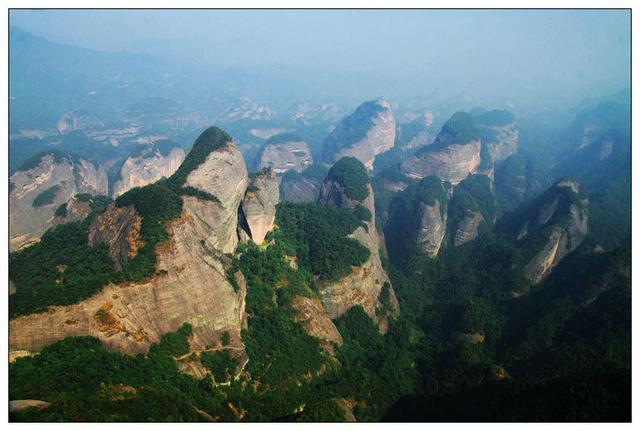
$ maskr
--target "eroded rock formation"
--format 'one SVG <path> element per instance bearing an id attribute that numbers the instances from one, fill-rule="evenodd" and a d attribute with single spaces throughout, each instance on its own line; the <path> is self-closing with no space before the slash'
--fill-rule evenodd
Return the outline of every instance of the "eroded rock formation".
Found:
<path id="1" fill-rule="evenodd" d="M 383 99 L 362 103 L 355 112 L 341 121 L 325 141 L 323 149 L 323 158 L 325 163 L 331 164 L 345 156 L 353 156 L 362 162 L 368 170 L 373 169 L 373 164 L 376 156 L 394 147 L 396 134 L 396 123 L 389 102 Z"/>
<path id="2" fill-rule="evenodd" d="M 242 201 L 242 209 L 249 231 L 252 240 L 257 244 L 262 244 L 267 233 L 273 229 L 275 220 L 276 206 L 279 200 L 279 192 L 278 179 L 275 174 L 271 169 L 265 169 L 251 176 L 250 184 Z"/>
<path id="3" fill-rule="evenodd" d="M 37 241 L 46 230 L 54 224 L 54 215 L 59 206 L 67 202 L 78 193 L 89 193 L 95 195 L 101 194 L 106 195 L 108 191 L 108 182 L 106 172 L 90 162 L 59 153 L 54 152 L 45 154 L 35 159 L 22 169 L 17 171 L 10 177 L 9 218 L 10 250 L 12 251 Z"/>
<path id="4" fill-rule="evenodd" d="M 300 173 L 313 163 L 313 159 L 308 145 L 298 136 L 287 134 L 282 134 L 271 137 L 262 150 L 258 158 L 258 169 L 271 168 L 277 174 L 283 174 L 289 170 L 293 170 Z"/>
<path id="5" fill-rule="evenodd" d="M 119 179 L 114 183 L 112 194 L 115 198 L 134 187 L 142 187 L 146 185 L 157 181 L 163 177 L 170 177 L 178 168 L 184 159 L 185 155 L 184 150 L 178 147 L 174 147 L 165 155 L 156 150 L 150 149 L 150 154 L 145 154 L 135 157 L 131 156 L 127 158 L 120 171 Z"/>

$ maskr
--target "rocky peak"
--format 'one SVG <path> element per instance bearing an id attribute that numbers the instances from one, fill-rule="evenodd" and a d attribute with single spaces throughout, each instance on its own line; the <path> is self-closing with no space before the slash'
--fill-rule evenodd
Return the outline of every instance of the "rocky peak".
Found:
<path id="1" fill-rule="evenodd" d="M 525 274 L 532 283 L 538 283 L 544 279 L 559 262 L 576 249 L 584 240 L 588 232 L 588 201 L 582 191 L 580 184 L 571 179 L 563 179 L 558 181 L 549 189 L 530 204 L 517 211 L 507 223 L 520 242 L 528 261 L 525 267 Z"/>
<path id="2" fill-rule="evenodd" d="M 53 151 L 38 155 L 26 161 L 21 168 L 10 177 L 10 221 L 9 225 L 10 237 L 10 249 L 14 250 L 38 240 L 45 231 L 55 223 L 55 211 L 63 204 L 79 193 L 100 194 L 106 195 L 108 191 L 107 173 L 101 168 L 86 160 L 77 158 L 61 152 Z"/>
<path id="3" fill-rule="evenodd" d="M 388 320 L 399 314 L 399 306 L 387 274 L 382 266 L 379 253 L 380 241 L 377 231 L 375 219 L 375 208 L 373 191 L 364 165 L 354 157 L 346 157 L 339 160 L 330 170 L 321 188 L 318 204 L 335 206 L 353 211 L 364 223 L 349 236 L 369 249 L 371 258 L 360 267 L 354 268 L 351 274 L 336 282 L 323 285 L 320 290 L 321 301 L 331 319 L 338 317 L 354 306 L 361 305 L 373 321 L 377 323 L 381 331 L 386 331 Z M 384 295 L 388 296 L 388 301 L 381 301 L 385 284 L 387 289 Z"/>
<path id="4" fill-rule="evenodd" d="M 325 141 L 323 149 L 323 156 L 324 162 L 330 164 L 346 156 L 353 156 L 362 162 L 368 170 L 373 169 L 373 164 L 376 156 L 394 147 L 396 134 L 396 123 L 389 102 L 383 99 L 362 103 L 354 113 L 344 118 L 336 127 Z"/>
<path id="5" fill-rule="evenodd" d="M 269 167 L 277 174 L 283 174 L 289 170 L 293 170 L 299 173 L 303 171 L 314 162 L 313 160 L 309 146 L 298 136 L 290 134 L 279 134 L 270 138 L 258 156 L 258 165 L 260 169 Z"/>
<path id="6" fill-rule="evenodd" d="M 320 194 L 318 200 L 318 205 L 323 205 L 332 204 L 338 207 L 343 208 L 353 209 L 364 202 L 371 193 L 368 176 L 363 164 L 357 159 L 353 157 L 344 157 L 334 164 L 330 170 L 320 190 Z"/>
<path id="7" fill-rule="evenodd" d="M 218 201 L 207 201 L 206 204 L 216 208 L 207 218 L 210 225 L 211 233 L 209 240 L 216 249 L 224 253 L 233 252 L 238 242 L 237 227 L 237 214 L 249 182 L 248 172 L 242 155 L 229 136 L 218 128 L 213 127 L 204 131 L 198 138 L 189 154 L 174 176 L 178 182 L 184 177 L 184 187 L 191 187 L 214 196 Z"/>
<path id="8" fill-rule="evenodd" d="M 242 211 L 249 230 L 249 234 L 252 240 L 257 244 L 262 244 L 267 233 L 273 229 L 275 220 L 276 206 L 279 200 L 279 190 L 278 179 L 273 170 L 266 168 L 254 174 L 250 175 L 250 182 L 242 202 Z"/>
<path id="9" fill-rule="evenodd" d="M 474 118 L 474 121 L 481 137 L 482 144 L 486 146 L 492 161 L 497 162 L 503 160 L 516 153 L 519 136 L 519 128 L 514 116 L 509 111 L 501 110 L 495 110 L 482 113 Z"/>
<path id="10" fill-rule="evenodd" d="M 472 117 L 468 113 L 458 112 L 447 121 L 435 139 L 434 143 L 423 148 L 414 155 L 401 164 L 401 172 L 408 177 L 414 179 L 420 179 L 430 176 L 435 176 L 456 185 L 470 174 L 478 172 L 481 167 L 481 144 L 480 135 L 474 124 Z"/>
<path id="11" fill-rule="evenodd" d="M 120 170 L 119 178 L 113 186 L 112 196 L 115 198 L 134 187 L 142 187 L 157 181 L 164 177 L 170 177 L 178 168 L 185 158 L 184 150 L 170 141 L 162 141 L 147 145 L 141 145 L 138 151 L 128 157 Z"/>

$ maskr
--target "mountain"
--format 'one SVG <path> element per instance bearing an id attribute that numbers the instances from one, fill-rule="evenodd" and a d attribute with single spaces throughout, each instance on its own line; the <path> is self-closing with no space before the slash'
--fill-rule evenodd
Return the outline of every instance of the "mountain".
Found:
<path id="1" fill-rule="evenodd" d="M 35 156 L 25 162 L 20 169 L 10 176 L 9 180 L 10 188 L 9 200 L 10 204 L 9 225 L 10 249 L 15 250 L 39 240 L 40 236 L 54 223 L 54 216 L 60 206 L 65 204 L 79 193 L 99 194 L 106 195 L 108 190 L 108 184 L 106 172 L 101 168 L 84 159 L 76 158 L 60 152 L 53 151 Z"/>
<path id="2" fill-rule="evenodd" d="M 124 162 L 120 170 L 118 179 L 112 186 L 112 196 L 116 198 L 130 189 L 134 187 L 142 187 L 146 185 L 157 181 L 163 177 L 170 177 L 178 168 L 185 158 L 184 150 L 176 144 L 167 140 L 162 140 L 146 145 L 140 145 Z"/>
<path id="3" fill-rule="evenodd" d="M 407 177 L 418 180 L 430 176 L 435 176 L 454 185 L 458 183 L 470 174 L 478 172 L 481 167 L 481 139 L 480 132 L 476 129 L 472 117 L 466 113 L 459 112 L 453 115 L 444 125 L 432 144 L 423 148 L 401 164 L 401 172 Z"/>
<path id="4" fill-rule="evenodd" d="M 343 157 L 348 156 L 354 157 L 361 161 L 369 171 L 373 168 L 373 164 L 376 156 L 389 150 L 395 145 L 396 125 L 389 102 L 383 99 L 363 103 L 350 115 L 346 117 L 338 124 L 325 141 L 322 151 L 322 156 L 325 163 L 331 164 Z"/>
<path id="5" fill-rule="evenodd" d="M 524 252 L 524 256 L 528 261 L 524 269 L 526 277 L 533 283 L 538 283 L 546 277 L 556 265 L 570 253 L 578 248 L 585 238 L 588 232 L 588 200 L 582 189 L 582 185 L 571 179 L 563 179 L 558 181 L 549 189 L 529 204 L 521 208 L 505 220 L 503 227 L 515 234 Z"/>
<path id="6" fill-rule="evenodd" d="M 388 326 L 387 318 L 397 316 L 399 307 L 387 274 L 382 265 L 379 253 L 380 241 L 376 230 L 374 197 L 365 166 L 355 157 L 345 157 L 336 162 L 329 172 L 321 188 L 317 203 L 321 206 L 331 205 L 351 211 L 362 221 L 362 225 L 349 235 L 369 250 L 370 257 L 364 264 L 353 270 L 351 274 L 334 283 L 325 284 L 320 289 L 320 298 L 330 318 L 337 318 L 356 305 L 360 305 L 374 322 L 376 322 L 385 333 Z M 386 289 L 387 305 L 380 300 L 382 293 Z"/>
<path id="7" fill-rule="evenodd" d="M 314 163 L 309 146 L 301 137 L 291 134 L 278 134 L 269 138 L 258 157 L 258 168 L 261 169 L 269 167 L 277 174 L 282 174 L 289 170 L 293 170 L 299 173 L 303 171 L 309 166 Z"/>

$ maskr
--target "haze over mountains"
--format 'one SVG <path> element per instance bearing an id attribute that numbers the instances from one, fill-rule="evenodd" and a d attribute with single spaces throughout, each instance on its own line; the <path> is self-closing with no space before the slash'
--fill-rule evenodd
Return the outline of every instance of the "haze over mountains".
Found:
<path id="1" fill-rule="evenodd" d="M 54 42 L 11 27 L 9 227 L 9 326 L 11 419 L 18 421 L 626 421 L 630 419 L 631 136 L 630 95 L 619 57 L 612 63 L 610 76 L 587 92 L 542 104 L 495 81 L 483 88 L 484 95 L 431 89 L 431 96 L 421 97 L 412 80 L 387 95 L 389 80 L 368 95 L 367 67 L 363 67 L 363 85 L 348 93 L 340 90 L 348 81 L 316 91 L 312 76 L 285 77 L 211 68 L 207 61 L 182 62 L 153 53 L 97 51 Z M 450 76 L 472 75 L 476 54 L 467 52 L 469 67 Z M 384 43 L 374 54 L 392 61 L 399 53 L 384 53 Z M 414 86 L 414 97 L 401 96 L 403 86 Z M 589 16 L 574 27 L 577 32 L 594 18 Z M 578 69 L 590 51 L 570 64 Z"/>

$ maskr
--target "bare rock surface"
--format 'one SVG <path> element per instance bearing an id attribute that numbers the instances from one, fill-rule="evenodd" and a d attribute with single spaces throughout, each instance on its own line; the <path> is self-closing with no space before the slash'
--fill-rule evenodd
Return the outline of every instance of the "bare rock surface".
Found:
<path id="1" fill-rule="evenodd" d="M 300 173 L 313 163 L 313 160 L 309 146 L 301 138 L 294 135 L 285 134 L 275 136 L 266 143 L 258 158 L 258 169 L 271 168 L 277 174 L 282 174 L 289 170 L 293 170 Z"/>
<path id="2" fill-rule="evenodd" d="M 36 164 L 23 170 L 19 170 L 10 177 L 9 216 L 10 251 L 14 251 L 22 247 L 38 241 L 44 232 L 54 224 L 54 213 L 60 205 L 67 202 L 78 193 L 89 193 L 95 195 L 108 193 L 108 182 L 106 172 L 102 169 L 85 160 L 56 153 L 43 155 Z M 34 206 L 34 200 L 46 192 L 51 195 L 51 199 L 39 205 L 37 201 Z"/>
<path id="3" fill-rule="evenodd" d="M 252 176 L 249 186 L 242 202 L 242 210 L 249 229 L 250 236 L 256 244 L 261 244 L 264 240 L 266 234 L 274 228 L 276 209 L 276 205 L 279 200 L 279 190 L 278 179 L 275 174 L 271 169 L 265 169 Z"/>
<path id="4" fill-rule="evenodd" d="M 68 306 L 53 306 L 46 312 L 19 317 L 10 321 L 9 336 L 10 350 L 26 350 L 35 353 L 47 345 L 68 336 L 90 335 L 99 339 L 111 349 L 131 354 L 143 353 L 165 333 L 175 331 L 185 322 L 192 324 L 194 334 L 190 342 L 193 350 L 204 350 L 206 346 L 219 340 L 225 330 L 230 333 L 233 346 L 241 348 L 240 330 L 246 318 L 244 310 L 246 289 L 242 275 L 237 275 L 238 292 L 228 281 L 225 270 L 218 253 L 207 240 L 210 234 L 210 227 L 205 220 L 219 210 L 215 203 L 186 196 L 182 216 L 171 222 L 168 228 L 170 239 L 156 248 L 157 260 L 156 275 L 142 281 L 106 286 L 103 290 L 76 304 Z"/>
<path id="5" fill-rule="evenodd" d="M 525 242 L 539 240 L 540 235 L 544 237 L 544 245 L 533 255 L 524 268 L 525 275 L 532 283 L 536 284 L 542 281 L 562 259 L 575 250 L 584 240 L 588 232 L 588 215 L 587 200 L 580 195 L 581 189 L 580 184 L 573 180 L 568 179 L 557 182 L 534 203 L 533 215 L 525 221 L 519 231 L 518 238 Z"/>
<path id="6" fill-rule="evenodd" d="M 393 148 L 395 144 L 396 130 L 396 123 L 389 102 L 383 99 L 362 103 L 355 112 L 341 121 L 326 140 L 323 149 L 323 158 L 325 163 L 331 164 L 345 156 L 352 156 L 361 161 L 368 170 L 372 170 L 374 161 L 376 156 Z"/>
<path id="7" fill-rule="evenodd" d="M 133 206 L 121 207 L 111 204 L 106 211 L 96 216 L 89 227 L 88 242 L 92 248 L 99 244 L 107 244 L 109 248 L 109 254 L 114 262 L 115 269 L 119 271 L 128 261 L 136 256 L 138 249 L 142 247 L 144 243 L 140 235 L 142 220 Z"/>
<path id="8" fill-rule="evenodd" d="M 229 253 L 234 251 L 238 243 L 237 224 L 237 213 L 249 182 L 247 170 L 241 153 L 231 141 L 228 145 L 211 152 L 200 166 L 189 174 L 184 185 L 196 188 L 216 196 L 220 202 L 212 203 L 217 207 L 216 211 L 206 213 L 205 218 L 210 230 L 209 240 L 219 252 Z"/>
<path id="9" fill-rule="evenodd" d="M 348 197 L 342 184 L 330 178 L 331 172 L 322 187 L 322 191 L 318 200 L 318 205 L 334 205 L 342 208 L 353 209 L 359 205 L 363 206 L 371 212 L 371 220 L 364 222 L 364 226 L 358 227 L 349 237 L 358 241 L 370 251 L 370 257 L 363 265 L 353 268 L 350 274 L 335 282 L 323 284 L 320 289 L 320 299 L 328 315 L 333 319 L 339 317 L 349 309 L 357 305 L 362 306 L 365 311 L 378 326 L 382 332 L 386 332 L 388 325 L 388 318 L 393 318 L 399 314 L 399 306 L 392 288 L 390 288 L 390 308 L 383 313 L 378 311 L 385 309 L 379 298 L 384 284 L 389 282 L 389 278 L 381 263 L 379 251 L 379 240 L 375 222 L 375 212 L 373 192 L 371 185 L 367 183 L 368 195 L 363 201 L 357 201 Z"/>
<path id="10" fill-rule="evenodd" d="M 121 169 L 119 178 L 113 186 L 112 196 L 115 198 L 132 188 L 137 187 L 142 187 L 157 181 L 164 177 L 169 177 L 176 171 L 183 161 L 185 157 L 184 149 L 175 147 L 165 156 L 156 150 L 150 158 L 148 155 L 135 157 L 128 157 Z"/>

